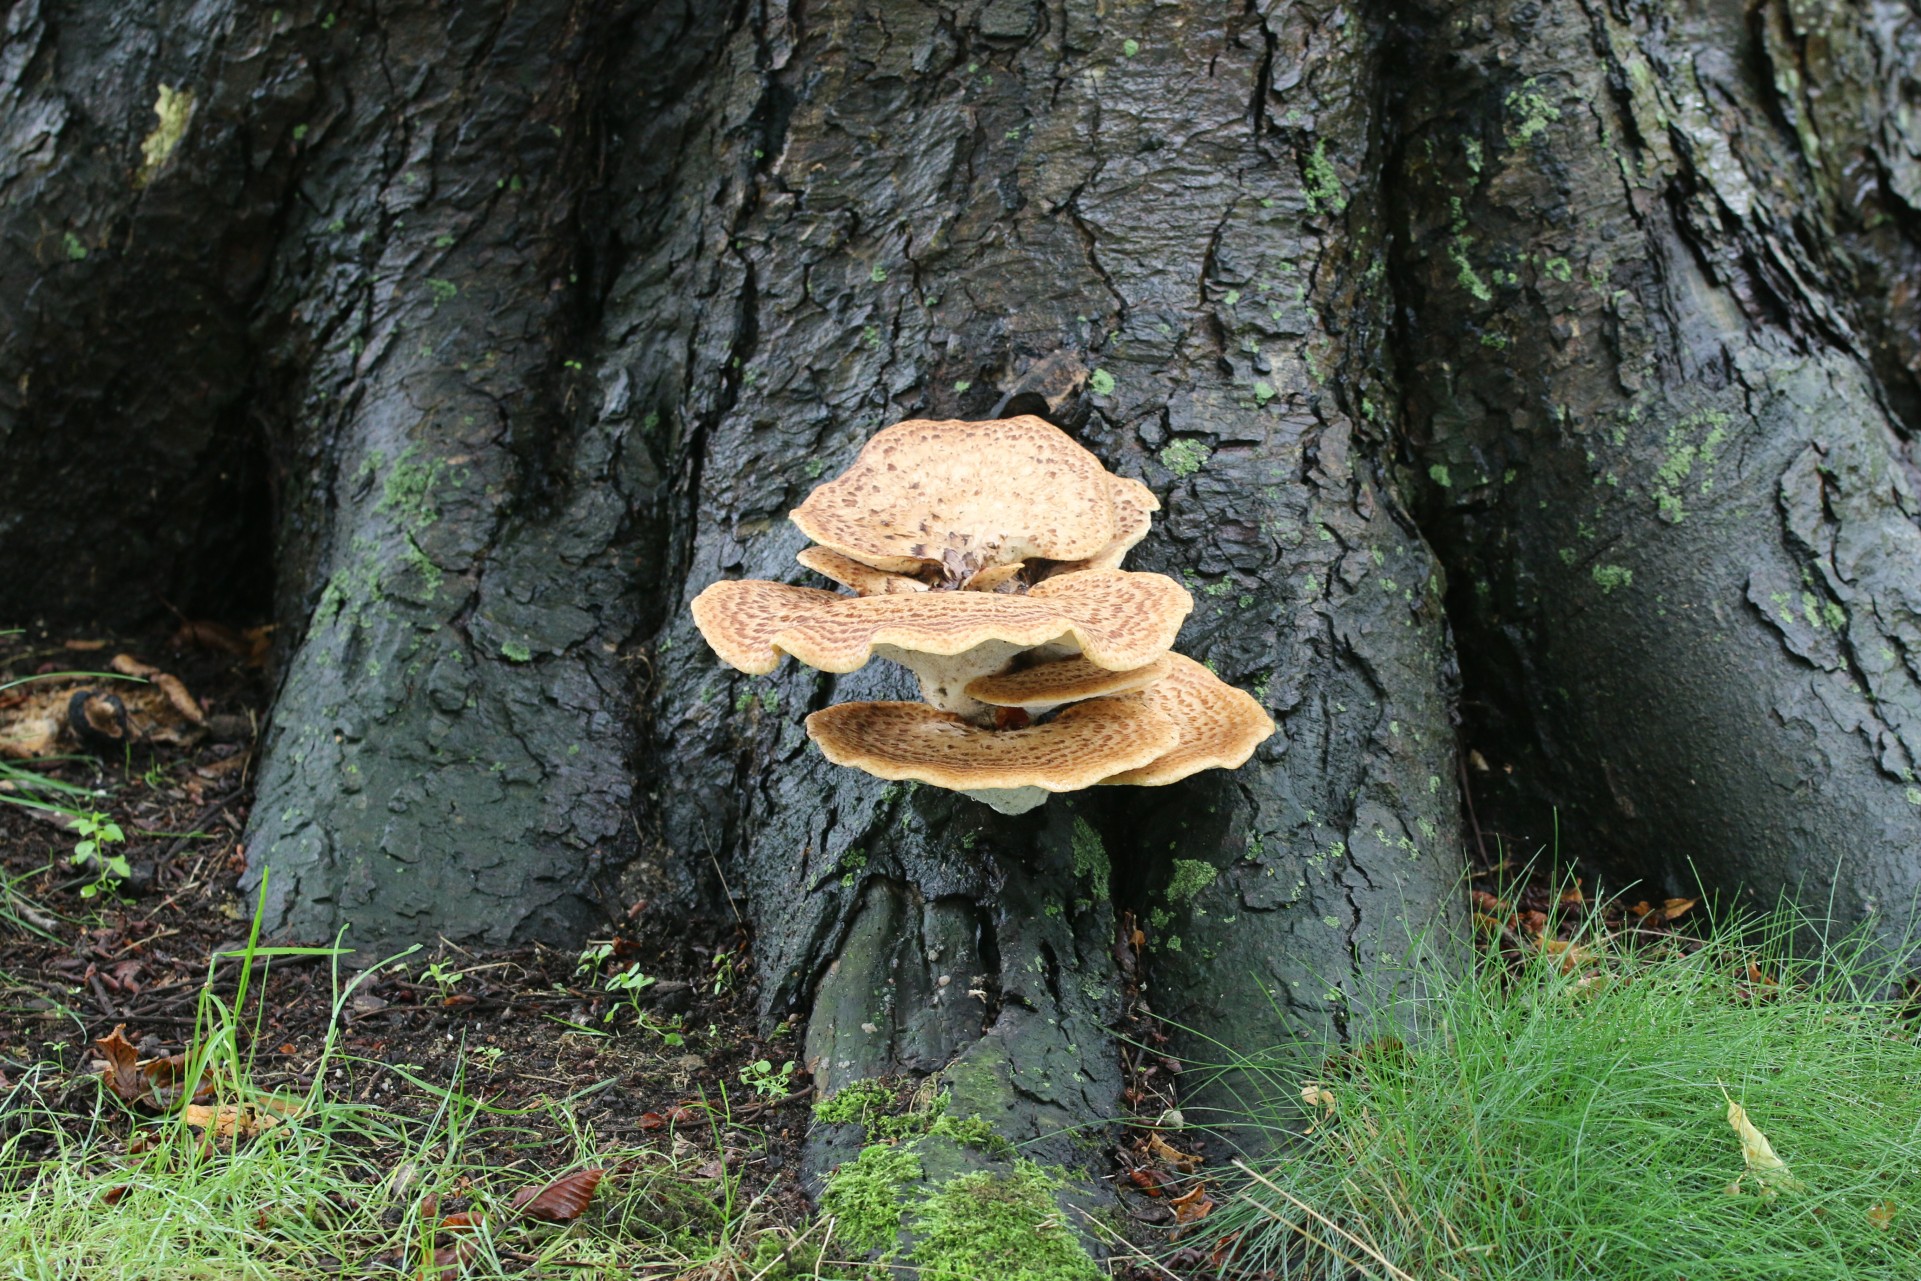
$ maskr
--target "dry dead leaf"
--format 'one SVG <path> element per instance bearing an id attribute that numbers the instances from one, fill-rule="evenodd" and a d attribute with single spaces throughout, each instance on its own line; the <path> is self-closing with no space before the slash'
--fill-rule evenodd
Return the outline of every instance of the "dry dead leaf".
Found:
<path id="1" fill-rule="evenodd" d="M 1583 883 L 1580 878 L 1576 878 L 1571 886 L 1560 893 L 1559 901 L 1562 906 L 1575 907 L 1583 907 L 1586 903 L 1583 891 Z"/>
<path id="2" fill-rule="evenodd" d="M 1890 1226 L 1896 1211 L 1894 1203 L 1890 1200 L 1885 1200 L 1872 1205 L 1867 1212 L 1867 1218 L 1872 1225 L 1881 1230 L 1887 1230 Z"/>
<path id="3" fill-rule="evenodd" d="M 1198 1154 L 1186 1153 L 1165 1142 L 1158 1134 L 1150 1134 L 1147 1139 L 1146 1148 L 1149 1155 L 1184 1173 L 1190 1173 L 1199 1168 L 1203 1158 Z"/>
<path id="4" fill-rule="evenodd" d="M 1733 1101 L 1722 1086 L 1727 1105 L 1727 1120 L 1739 1137 L 1746 1170 L 1762 1185 L 1762 1196 L 1770 1198 L 1778 1191 L 1802 1191 L 1805 1186 L 1792 1177 L 1786 1164 L 1774 1151 L 1768 1139 L 1751 1121 L 1743 1107 Z M 1741 1180 L 1737 1178 L 1735 1184 L 1730 1186 L 1729 1192 L 1737 1191 Z"/>
<path id="5" fill-rule="evenodd" d="M 1540 948 L 1545 955 L 1558 957 L 1563 971 L 1569 973 L 1594 959 L 1591 950 L 1578 944 L 1561 940 L 1543 937 L 1540 941 Z"/>
<path id="6" fill-rule="evenodd" d="M 602 1168 L 589 1168 L 564 1176 L 541 1188 L 523 1188 L 513 1196 L 512 1205 L 524 1218 L 556 1223 L 573 1221 L 584 1211 L 604 1175 Z"/>
<path id="7" fill-rule="evenodd" d="M 140 1100 L 147 1090 L 146 1081 L 139 1069 L 136 1047 L 125 1037 L 123 1025 L 117 1025 L 107 1037 L 96 1039 L 95 1044 L 103 1057 L 100 1066 L 100 1073 L 109 1091 L 124 1102 L 131 1104 Z"/>
<path id="8" fill-rule="evenodd" d="M 1671 922 L 1686 914 L 1697 904 L 1698 899 L 1682 898 L 1670 898 L 1664 901 L 1662 910 L 1667 919 Z"/>
<path id="9" fill-rule="evenodd" d="M 1214 1205 L 1204 1185 L 1198 1185 L 1179 1197 L 1169 1199 L 1167 1203 L 1174 1214 L 1177 1225 L 1198 1222 L 1210 1214 Z"/>
<path id="10" fill-rule="evenodd" d="M 226 1138 L 250 1138 L 303 1114 L 305 1107 L 291 1101 L 268 1097 L 253 1103 L 210 1105 L 188 1104 L 180 1114 L 187 1125 L 208 1131 L 209 1137 Z"/>

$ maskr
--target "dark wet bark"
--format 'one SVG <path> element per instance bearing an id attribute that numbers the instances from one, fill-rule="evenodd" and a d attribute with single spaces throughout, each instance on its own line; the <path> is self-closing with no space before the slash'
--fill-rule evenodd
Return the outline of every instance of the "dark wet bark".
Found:
<path id="1" fill-rule="evenodd" d="M 753 922 L 769 1017 L 812 1009 L 805 1054 L 824 1090 L 884 1072 L 943 1070 L 959 1096 L 1022 1143 L 1115 1115 L 1118 1083 L 1099 1041 L 1115 1014 L 1112 896 L 1153 916 L 1155 1006 L 1206 1038 L 1249 1049 L 1340 1019 L 1434 912 L 1458 874 L 1456 802 L 1439 576 L 1374 474 L 1396 396 L 1378 372 L 1385 319 L 1378 198 L 1365 176 L 1376 151 L 1376 34 L 1330 9 L 1211 16 L 1155 4 L 989 4 L 955 18 L 911 1 L 813 10 L 800 30 L 775 15 L 740 28 L 727 58 L 759 79 L 728 103 L 738 125 L 710 136 L 717 179 L 689 191 L 676 240 L 637 260 L 609 303 L 610 314 L 651 315 L 699 300 L 688 341 L 664 345 L 642 325 L 616 368 L 644 368 L 634 412 L 657 407 L 681 497 L 672 556 L 681 604 L 718 576 L 807 580 L 785 512 L 877 428 L 899 418 L 1046 412 L 1167 504 L 1136 565 L 1180 575 L 1201 602 L 1180 644 L 1262 698 L 1284 728 L 1246 769 L 1147 794 L 1120 789 L 1052 801 L 1044 815 L 1006 820 L 951 794 L 889 785 L 825 764 L 804 739 L 801 715 L 832 700 L 913 695 L 902 673 L 881 664 L 839 680 L 793 665 L 764 680 L 718 666 L 678 605 L 661 636 L 651 711 L 663 779 L 658 814 L 669 849 L 722 854 Z"/>
<path id="2" fill-rule="evenodd" d="M 1666 879 L 1671 892 L 1739 889 L 1764 906 L 1785 889 L 1814 911 L 1902 926 L 1921 887 L 1921 789 L 1921 520 L 1914 439 L 1921 136 L 1912 110 L 1921 24 L 1914 6 L 1693 5 L 1660 8 L 1596 2 L 1580 5 L 1473 5 L 1411 14 L 1398 141 L 1395 278 L 1408 317 L 1400 351 L 1430 529 L 1448 565 L 1475 735 L 1499 768 L 1484 782 L 1513 825 L 1544 844 L 1556 805 L 1563 850 Z"/>

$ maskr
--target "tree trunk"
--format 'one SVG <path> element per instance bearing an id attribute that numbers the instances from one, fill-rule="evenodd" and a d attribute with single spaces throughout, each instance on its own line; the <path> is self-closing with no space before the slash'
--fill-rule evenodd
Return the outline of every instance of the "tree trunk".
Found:
<path id="1" fill-rule="evenodd" d="M 1100 1038 L 1114 1018 L 1113 895 L 1154 922 L 1153 1000 L 1206 1054 L 1263 1047 L 1343 1018 L 1349 999 L 1370 999 L 1458 877 L 1457 803 L 1439 580 L 1427 551 L 1374 479 L 1396 396 L 1376 372 L 1385 334 L 1378 190 L 1355 179 L 1376 163 L 1378 34 L 1328 8 L 1210 16 L 1154 4 L 976 5 L 958 22 L 912 0 L 815 10 L 798 30 L 777 12 L 738 31 L 724 64 L 761 71 L 695 165 L 726 176 L 686 191 L 685 234 L 631 265 L 608 307 L 639 339 L 607 359 L 602 377 L 642 387 L 629 413 L 658 406 L 685 505 L 674 517 L 678 601 L 661 636 L 651 718 L 662 779 L 658 813 L 669 849 L 724 855 L 753 922 L 768 1016 L 812 1009 L 805 1054 L 824 1092 L 876 1074 L 941 1071 L 961 1105 L 1055 1160 L 1117 1109 L 1115 1070 Z M 805 540 L 781 517 L 880 426 L 907 417 L 981 417 L 1038 411 L 1078 433 L 1114 470 L 1146 480 L 1166 505 L 1136 564 L 1182 576 L 1201 602 L 1180 644 L 1265 700 L 1284 728 L 1247 768 L 1153 793 L 1094 792 L 1052 802 L 1044 815 L 1005 819 L 955 795 L 890 785 L 825 764 L 805 741 L 801 715 L 833 701 L 912 695 L 904 674 L 880 663 L 842 680 L 794 666 L 752 679 L 718 665 L 686 617 L 685 601 L 724 575 L 809 581 L 792 559 Z M 691 295 L 701 301 L 693 338 L 663 345 L 655 317 Z M 1322 385 L 1334 370 L 1349 371 L 1348 395 Z"/>
<path id="2" fill-rule="evenodd" d="M 1475 736 L 1514 771 L 1490 777 L 1512 825 L 1544 839 L 1555 806 L 1565 850 L 1664 879 L 1668 893 L 1738 890 L 1763 907 L 1785 890 L 1843 926 L 1871 919 L 1901 933 L 1921 891 L 1921 797 L 1913 770 L 1921 745 L 1921 504 L 1916 501 L 1921 237 L 1921 131 L 1912 112 L 1921 19 L 1912 5 L 1695 4 L 1661 10 L 1596 2 L 1582 5 L 1434 7 L 1415 17 L 1399 124 L 1395 276 L 1409 319 L 1397 343 L 1427 488 L 1426 525 L 1449 565 Z"/>

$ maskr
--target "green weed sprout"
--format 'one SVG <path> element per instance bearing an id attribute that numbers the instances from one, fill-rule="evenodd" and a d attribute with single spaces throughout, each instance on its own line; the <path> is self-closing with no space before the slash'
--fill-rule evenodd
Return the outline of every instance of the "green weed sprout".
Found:
<path id="1" fill-rule="evenodd" d="M 794 1061 L 786 1061 L 776 1070 L 770 1060 L 761 1059 L 743 1068 L 738 1075 L 741 1082 L 753 1088 L 757 1095 L 768 1098 L 785 1098 L 790 1091 L 792 1077 L 796 1066 Z"/>
<path id="2" fill-rule="evenodd" d="M 83 898 L 92 898 L 102 891 L 116 892 L 131 875 L 131 869 L 124 855 L 106 848 L 126 841 L 122 828 L 105 814 L 96 811 L 72 816 L 71 821 L 77 840 L 70 857 L 71 864 L 80 868 L 90 868 L 97 879 L 81 887 L 80 892 Z"/>

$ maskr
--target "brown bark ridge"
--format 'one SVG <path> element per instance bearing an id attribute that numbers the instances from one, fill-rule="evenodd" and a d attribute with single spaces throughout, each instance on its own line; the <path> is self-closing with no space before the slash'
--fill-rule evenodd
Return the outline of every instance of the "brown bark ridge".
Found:
<path id="1" fill-rule="evenodd" d="M 1912 5 L 1692 4 L 1658 7 L 1595 1 L 1578 5 L 1423 7 L 1409 12 L 1398 143 L 1395 276 L 1409 320 L 1398 342 L 1430 533 L 1453 572 L 1452 610 L 1482 733 L 1515 768 L 1492 778 L 1545 836 L 1547 805 L 1559 807 L 1564 848 L 1637 870 L 1665 866 L 1671 892 L 1737 888 L 1762 906 L 1784 891 L 1843 925 L 1871 920 L 1898 934 L 1921 887 L 1921 788 L 1921 506 L 1916 497 L 1915 397 L 1918 128 L 1912 107 L 1921 24 Z"/>
<path id="2" fill-rule="evenodd" d="M 650 251 L 635 255 L 609 301 L 609 314 L 637 318 L 601 376 L 633 387 L 628 415 L 658 414 L 674 491 L 676 605 L 658 639 L 651 714 L 661 832 L 671 850 L 721 856 L 753 922 L 768 1016 L 812 1010 L 805 1053 L 824 1092 L 882 1073 L 941 1071 L 958 1109 L 986 1116 L 1028 1152 L 1069 1161 L 1117 1107 L 1118 1080 L 1098 1045 L 1115 1013 L 1112 893 L 1155 914 L 1154 1001 L 1206 1051 L 1258 1048 L 1343 1018 L 1346 1002 L 1378 995 L 1382 961 L 1403 956 L 1458 876 L 1457 808 L 1440 583 L 1430 555 L 1377 479 L 1396 395 L 1383 376 L 1382 225 L 1368 171 L 1377 151 L 1377 35 L 1333 6 L 1231 12 L 1139 3 L 997 3 L 949 13 L 913 2 L 810 7 L 802 25 L 774 6 L 739 28 L 722 60 L 733 92 L 690 166 L 718 176 L 690 186 Z M 843 679 L 792 666 L 752 679 L 718 665 L 687 619 L 684 602 L 721 576 L 811 581 L 792 559 L 804 542 L 783 515 L 885 423 L 911 418 L 1042 412 L 1160 495 L 1166 510 L 1133 563 L 1181 575 L 1201 602 L 1179 645 L 1262 698 L 1283 728 L 1250 766 L 1156 792 L 1086 792 L 1013 820 L 952 794 L 892 785 L 824 764 L 804 738 L 802 713 L 844 699 L 911 695 L 902 674 L 880 663 Z M 661 315 L 687 336 L 662 343 Z"/>

